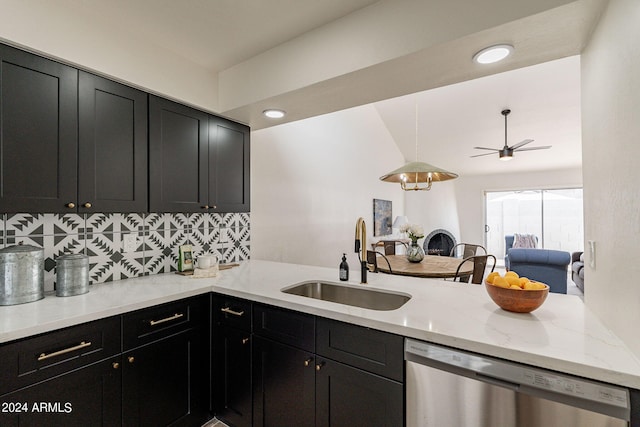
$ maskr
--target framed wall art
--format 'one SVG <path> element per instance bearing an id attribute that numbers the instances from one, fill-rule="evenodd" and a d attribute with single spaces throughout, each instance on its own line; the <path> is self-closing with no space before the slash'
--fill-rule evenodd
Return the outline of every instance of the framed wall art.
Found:
<path id="1" fill-rule="evenodd" d="M 392 201 L 377 199 L 373 199 L 373 213 L 374 225 L 373 236 L 379 236 L 388 235 L 392 234 Z"/>

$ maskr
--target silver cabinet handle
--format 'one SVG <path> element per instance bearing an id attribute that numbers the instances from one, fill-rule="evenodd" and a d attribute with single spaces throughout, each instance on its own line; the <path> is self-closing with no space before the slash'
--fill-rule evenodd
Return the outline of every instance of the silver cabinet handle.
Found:
<path id="1" fill-rule="evenodd" d="M 242 316 L 244 315 L 244 311 L 235 311 L 228 307 L 226 307 L 221 309 L 222 312 L 230 314 L 237 316 Z"/>
<path id="2" fill-rule="evenodd" d="M 93 343 L 82 341 L 80 344 L 61 350 L 50 353 L 41 353 L 37 359 L 38 361 L 42 361 L 47 359 L 61 355 L 78 350 L 84 348 L 91 346 Z"/>
<path id="3" fill-rule="evenodd" d="M 157 320 L 150 320 L 149 322 L 150 326 L 153 326 L 167 322 L 178 319 L 184 316 L 184 314 L 182 313 L 177 313 L 172 316 L 163 319 Z"/>

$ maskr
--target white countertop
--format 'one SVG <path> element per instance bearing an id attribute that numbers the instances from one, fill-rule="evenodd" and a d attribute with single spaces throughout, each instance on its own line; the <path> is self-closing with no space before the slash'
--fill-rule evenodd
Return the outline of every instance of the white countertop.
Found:
<path id="1" fill-rule="evenodd" d="M 10 341 L 69 326 L 212 291 L 382 330 L 405 336 L 579 376 L 640 389 L 640 362 L 620 340 L 576 296 L 551 294 L 540 308 L 529 314 L 513 313 L 502 310 L 490 299 L 483 286 L 456 283 L 435 279 L 425 279 L 369 273 L 369 285 L 359 285 L 359 271 L 351 271 L 351 279 L 348 284 L 401 292 L 412 295 L 412 299 L 399 309 L 391 311 L 376 311 L 282 293 L 281 288 L 304 281 L 317 279 L 337 282 L 338 269 L 251 260 L 229 270 L 221 271 L 216 278 L 194 279 L 173 274 L 165 274 L 94 285 L 88 294 L 62 298 L 49 295 L 43 300 L 20 305 L 0 307 L 0 343 Z"/>

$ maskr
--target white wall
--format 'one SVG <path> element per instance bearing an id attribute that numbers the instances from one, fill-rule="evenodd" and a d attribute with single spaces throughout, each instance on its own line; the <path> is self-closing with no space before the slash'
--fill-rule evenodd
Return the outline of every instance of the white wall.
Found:
<path id="1" fill-rule="evenodd" d="M 212 112 L 218 111 L 218 75 L 172 52 L 139 37 L 134 28 L 130 28 L 97 13 L 90 5 L 71 0 L 3 0 L 1 4 L 0 21 L 0 40 L 79 66 L 84 69 L 97 70 L 101 74 L 119 80 L 150 92 L 157 93 Z"/>
<path id="2" fill-rule="evenodd" d="M 452 233 L 456 238 L 457 242 L 460 242 L 460 232 L 458 211 L 455 193 L 455 180 L 440 182 L 436 182 L 432 184 L 432 189 L 427 192 L 423 191 L 409 192 L 405 195 L 405 209 L 409 222 L 423 226 L 425 232 L 425 236 L 436 229 L 444 229 Z M 424 245 L 424 240 L 420 240 L 420 245 Z"/>
<path id="3" fill-rule="evenodd" d="M 584 195 L 585 205 L 585 249 L 589 240 L 595 241 L 597 250 L 594 268 L 587 266 L 585 272 L 585 302 L 617 335 L 623 339 L 634 353 L 640 356 L 640 343 L 636 326 L 640 323 L 640 265 L 638 258 L 640 243 L 640 169 L 637 164 L 640 159 L 640 40 L 640 3 L 636 0 L 611 0 L 582 57 L 582 114 Z"/>
<path id="4" fill-rule="evenodd" d="M 337 273 L 342 253 L 346 251 L 352 277 L 358 274 L 357 256 L 354 252 L 354 232 L 357 217 L 365 218 L 369 240 L 373 232 L 373 198 L 392 200 L 394 217 L 404 213 L 402 189 L 397 185 L 379 181 L 380 176 L 404 164 L 404 160 L 373 106 L 365 106 L 252 132 L 251 167 L 251 258 L 333 267 Z"/>
<path id="5" fill-rule="evenodd" d="M 470 176 L 464 176 L 454 180 L 461 241 L 484 244 L 484 228 L 485 222 L 484 191 L 497 191 L 516 190 L 536 188 L 550 189 L 559 188 L 582 187 L 582 172 L 580 168 L 576 169 L 512 174 L 501 174 Z"/>

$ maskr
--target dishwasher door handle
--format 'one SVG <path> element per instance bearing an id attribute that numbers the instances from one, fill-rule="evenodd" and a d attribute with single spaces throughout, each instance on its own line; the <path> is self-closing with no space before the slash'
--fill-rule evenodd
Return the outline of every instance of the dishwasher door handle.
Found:
<path id="1" fill-rule="evenodd" d="M 520 384 L 500 379 L 490 376 L 486 375 L 476 372 L 475 375 L 476 379 L 483 382 L 502 387 L 518 392 L 520 388 Z"/>

